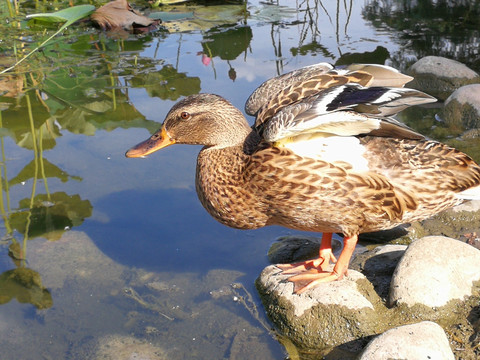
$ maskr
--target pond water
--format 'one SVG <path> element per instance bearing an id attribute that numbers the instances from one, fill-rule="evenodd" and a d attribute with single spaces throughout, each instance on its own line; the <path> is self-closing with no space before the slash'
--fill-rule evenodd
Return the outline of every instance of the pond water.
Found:
<path id="1" fill-rule="evenodd" d="M 332 63 L 386 63 L 403 70 L 423 55 L 437 55 L 457 59 L 479 72 L 479 9 L 468 2 L 424 1 L 304 1 L 267 1 L 190 3 L 160 10 L 193 12 L 193 20 L 181 20 L 168 24 L 170 31 L 161 29 L 144 34 L 106 33 L 86 22 L 73 25 L 49 45 L 12 72 L 0 77 L 0 115 L 2 239 L 0 245 L 0 346 L 3 359 L 71 359 L 122 358 L 134 352 L 151 359 L 273 359 L 305 357 L 270 328 L 253 282 L 267 264 L 267 250 L 277 237 L 297 233 L 277 226 L 249 232 L 231 229 L 214 221 L 202 208 L 195 193 L 194 178 L 196 156 L 200 147 L 176 145 L 143 159 L 126 159 L 123 153 L 158 128 L 170 107 L 183 96 L 199 92 L 219 93 L 241 109 L 250 93 L 266 79 L 302 66 L 324 61 Z M 25 13 L 53 11 L 62 6 L 24 2 L 17 17 L 7 16 L 7 0 L 0 5 L 4 38 L 0 40 L 1 66 L 11 65 L 15 52 L 20 57 L 39 43 L 45 28 L 23 21 Z M 478 144 L 461 143 L 435 120 L 436 108 L 406 113 L 401 119 L 425 134 L 452 143 L 473 156 Z M 147 4 L 139 2 L 134 5 L 140 9 Z"/>

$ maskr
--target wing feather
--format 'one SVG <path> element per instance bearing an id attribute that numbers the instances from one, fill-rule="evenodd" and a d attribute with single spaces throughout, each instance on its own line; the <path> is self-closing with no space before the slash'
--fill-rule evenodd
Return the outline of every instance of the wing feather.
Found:
<path id="1" fill-rule="evenodd" d="M 281 108 L 266 122 L 257 129 L 268 142 L 277 142 L 283 139 L 294 137 L 305 134 L 316 134 L 320 136 L 329 136 L 333 135 L 346 136 L 366 135 L 387 136 L 402 138 L 423 138 L 423 136 L 390 117 L 398 112 L 411 105 L 431 102 L 435 99 L 419 91 L 410 89 L 378 87 L 368 88 L 355 84 L 346 84 L 326 89 L 316 95 L 305 98 L 301 101 Z"/>

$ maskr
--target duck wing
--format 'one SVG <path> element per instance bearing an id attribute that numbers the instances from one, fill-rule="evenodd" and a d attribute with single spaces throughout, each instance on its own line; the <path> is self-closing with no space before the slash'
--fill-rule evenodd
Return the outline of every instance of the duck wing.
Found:
<path id="1" fill-rule="evenodd" d="M 292 84 L 304 82 L 317 76 L 327 74 L 335 68 L 331 64 L 325 63 L 320 63 L 301 68 L 270 79 L 261 84 L 250 96 L 246 101 L 245 108 L 246 113 L 250 115 L 255 115 L 259 109 L 263 107 L 271 98 L 279 93 L 286 88 L 290 87 Z"/>
<path id="2" fill-rule="evenodd" d="M 348 83 L 327 88 L 313 95 L 308 96 L 296 101 L 292 101 L 289 105 L 281 106 L 281 104 L 291 102 L 280 97 L 278 98 L 274 113 L 259 111 L 255 125 L 255 129 L 269 142 L 280 142 L 285 139 L 289 141 L 298 136 L 312 135 L 325 137 L 332 136 L 344 136 L 369 135 L 400 138 L 420 139 L 424 137 L 391 117 L 391 116 L 408 107 L 414 105 L 423 104 L 436 101 L 436 99 L 420 91 L 404 88 L 382 87 L 366 87 L 356 84 Z M 285 92 L 280 95 L 287 96 Z"/>
<path id="3" fill-rule="evenodd" d="M 360 71 L 368 73 L 373 77 L 372 82 L 367 85 L 369 86 L 378 86 L 399 87 L 403 87 L 407 83 L 413 80 L 413 77 L 403 74 L 396 69 L 388 66 L 375 64 L 352 64 L 340 69 L 339 68 L 339 72 L 345 71 L 347 74 L 352 72 L 356 72 Z"/>
<path id="4" fill-rule="evenodd" d="M 327 75 L 326 77 L 321 77 L 321 82 L 315 86 L 317 90 L 323 88 L 327 88 L 333 84 L 328 80 L 335 76 L 337 80 L 336 84 L 343 83 L 357 83 L 364 86 L 379 86 L 402 87 L 414 78 L 403 74 L 391 67 L 383 65 L 371 64 L 354 64 L 343 67 L 336 68 L 330 64 L 325 62 L 304 67 L 270 79 L 266 81 L 262 84 L 251 94 L 246 103 L 245 108 L 246 113 L 250 115 L 254 115 L 283 90 L 291 87 L 295 88 L 299 84 L 310 83 L 304 86 L 308 89 L 314 84 L 310 82 L 318 82 L 318 76 Z"/>

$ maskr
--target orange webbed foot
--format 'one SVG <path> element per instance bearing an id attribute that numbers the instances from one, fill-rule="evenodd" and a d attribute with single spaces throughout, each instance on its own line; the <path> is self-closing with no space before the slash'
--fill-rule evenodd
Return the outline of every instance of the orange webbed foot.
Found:
<path id="1" fill-rule="evenodd" d="M 322 241 L 322 245 L 320 249 L 320 258 L 290 265 L 277 266 L 283 270 L 281 274 L 296 274 L 288 278 L 289 281 L 294 283 L 294 292 L 300 294 L 321 284 L 342 279 L 347 273 L 349 262 L 355 248 L 358 238 L 357 236 L 347 237 L 344 238 L 344 247 L 337 262 L 331 249 L 331 234 L 324 234 Z M 336 262 L 333 271 L 329 271 L 330 260 Z M 323 240 L 326 240 L 325 245 Z"/>
<path id="2" fill-rule="evenodd" d="M 331 246 L 332 237 L 332 233 L 324 233 L 322 237 L 321 246 L 319 252 L 319 258 L 314 259 L 300 262 L 292 264 L 278 264 L 277 267 L 282 270 L 282 274 L 296 274 L 301 273 L 310 269 L 320 269 L 323 271 L 327 271 L 330 266 L 330 260 L 335 264 L 337 260 L 333 254 Z"/>
<path id="3" fill-rule="evenodd" d="M 329 250 L 320 251 L 320 255 L 319 258 L 305 261 L 292 264 L 278 264 L 277 267 L 281 269 L 284 274 L 295 274 L 303 272 L 312 269 L 321 269 L 323 272 L 329 269 L 331 262 L 336 263 L 337 260 L 330 248 Z"/>

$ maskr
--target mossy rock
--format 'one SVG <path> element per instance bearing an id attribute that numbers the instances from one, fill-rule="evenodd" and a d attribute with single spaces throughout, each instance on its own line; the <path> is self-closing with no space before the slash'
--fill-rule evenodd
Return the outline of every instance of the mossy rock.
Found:
<path id="1" fill-rule="evenodd" d="M 465 130 L 477 129 L 480 128 L 480 84 L 474 84 L 470 85 L 464 86 L 457 90 L 446 100 L 442 116 L 445 122 L 451 127 L 456 127 Z"/>

